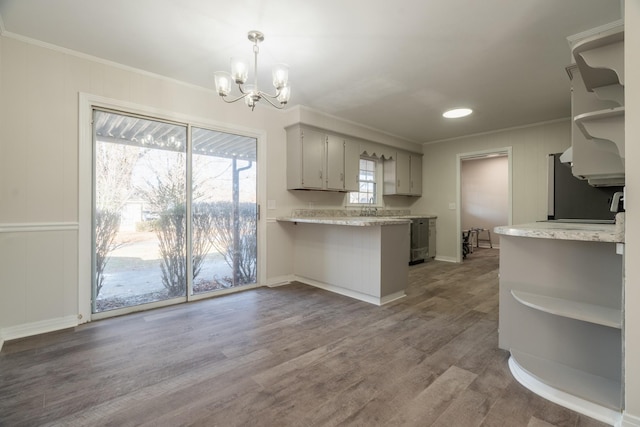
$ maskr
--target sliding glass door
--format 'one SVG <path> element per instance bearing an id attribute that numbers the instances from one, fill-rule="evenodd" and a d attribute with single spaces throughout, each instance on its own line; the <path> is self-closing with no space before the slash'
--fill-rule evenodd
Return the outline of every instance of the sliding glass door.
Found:
<path id="1" fill-rule="evenodd" d="M 116 112 L 94 110 L 94 253 L 93 312 L 120 311 L 146 304 L 160 305 L 185 301 L 191 297 L 256 282 L 256 234 L 257 230 L 256 177 L 256 139 L 252 138 Z"/>
<path id="2" fill-rule="evenodd" d="M 193 290 L 195 294 L 255 283 L 256 279 L 257 252 L 256 155 L 256 139 L 194 127 L 192 131 L 193 150 L 192 163 L 192 241 L 194 265 Z"/>

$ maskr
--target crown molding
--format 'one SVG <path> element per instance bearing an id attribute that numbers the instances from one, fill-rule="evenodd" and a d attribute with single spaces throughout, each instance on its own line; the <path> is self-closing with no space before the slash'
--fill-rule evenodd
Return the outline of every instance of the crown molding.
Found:
<path id="1" fill-rule="evenodd" d="M 217 95 L 216 89 L 202 86 L 166 76 L 126 65 L 99 57 L 74 50 L 39 40 L 1 29 L 2 24 L 0 21 L 0 34 L 5 37 L 21 42 L 61 53 L 108 66 L 142 75 L 148 77 L 162 80 L 190 88 Z"/>
<path id="2" fill-rule="evenodd" d="M 371 126 L 360 123 L 313 108 L 302 104 L 299 104 L 291 108 L 291 110 L 297 109 L 298 112 L 305 112 L 314 114 L 331 120 L 335 120 L 349 125 L 361 128 L 363 130 L 370 131 L 382 135 L 397 139 L 397 140 L 416 145 L 422 145 L 421 142 L 397 135 L 390 132 L 384 131 Z"/>
<path id="3" fill-rule="evenodd" d="M 422 144 L 426 146 L 439 143 L 454 141 L 481 136 L 494 134 L 516 130 L 534 127 L 568 121 L 569 122 L 571 121 L 571 117 L 564 117 L 566 118 L 561 118 L 527 124 L 505 128 L 497 129 L 454 137 L 450 138 L 443 139 L 423 142 Z"/>
<path id="4" fill-rule="evenodd" d="M 571 35 L 566 38 L 569 46 L 573 46 L 577 42 L 586 38 L 608 31 L 622 27 L 624 27 L 624 22 L 623 18 L 618 20 L 614 21 L 573 35 Z"/>

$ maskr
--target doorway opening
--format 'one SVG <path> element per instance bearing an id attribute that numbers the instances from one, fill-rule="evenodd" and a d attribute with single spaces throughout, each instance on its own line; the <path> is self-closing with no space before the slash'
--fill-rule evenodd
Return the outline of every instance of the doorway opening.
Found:
<path id="1" fill-rule="evenodd" d="M 492 232 L 495 226 L 508 225 L 512 222 L 512 184 L 511 147 L 501 148 L 475 152 L 458 154 L 457 165 L 457 198 L 458 202 L 457 229 L 457 235 L 459 240 L 457 252 L 457 261 L 461 262 L 464 257 L 480 246 L 499 248 L 499 236 Z"/>

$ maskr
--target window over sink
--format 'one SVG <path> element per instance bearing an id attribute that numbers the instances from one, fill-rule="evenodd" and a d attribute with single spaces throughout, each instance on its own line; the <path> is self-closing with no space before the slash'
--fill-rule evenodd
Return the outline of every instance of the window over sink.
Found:
<path id="1" fill-rule="evenodd" d="M 349 192 L 349 205 L 363 205 L 367 204 L 376 205 L 380 204 L 378 188 L 382 178 L 382 168 L 379 160 L 371 157 L 361 156 L 359 166 L 359 180 L 358 182 L 359 192 Z"/>

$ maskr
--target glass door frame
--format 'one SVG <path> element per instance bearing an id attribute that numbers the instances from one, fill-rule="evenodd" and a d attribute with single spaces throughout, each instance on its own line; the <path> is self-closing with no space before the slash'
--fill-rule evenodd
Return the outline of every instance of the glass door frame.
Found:
<path id="1" fill-rule="evenodd" d="M 232 125 L 161 110 L 84 93 L 79 94 L 79 148 L 78 152 L 79 174 L 78 188 L 79 198 L 78 261 L 78 277 L 80 285 L 78 291 L 78 322 L 83 323 L 93 320 L 185 301 L 193 301 L 262 286 L 266 276 L 266 242 L 264 237 L 266 233 L 266 220 L 259 215 L 260 207 L 265 205 L 264 196 L 266 192 L 266 169 L 264 165 L 266 154 L 266 132 Z M 108 110 L 118 113 L 174 123 L 187 126 L 187 180 L 191 180 L 191 127 L 196 127 L 240 135 L 256 139 L 257 158 L 256 165 L 257 180 L 256 185 L 257 231 L 257 283 L 212 292 L 193 295 L 192 271 L 188 268 L 187 296 L 168 300 L 100 313 L 92 313 L 92 301 L 94 277 L 93 256 L 93 214 L 94 210 L 93 195 L 93 171 L 94 167 L 93 140 L 93 125 L 92 121 L 94 109 Z M 187 241 L 187 257 L 191 258 L 191 226 L 188 220 Z M 191 216 L 191 191 L 187 191 L 187 214 Z"/>
<path id="2" fill-rule="evenodd" d="M 92 270 L 91 285 L 91 300 L 92 318 L 97 319 L 112 317 L 132 312 L 145 310 L 189 301 L 189 273 L 191 269 L 191 253 L 189 245 L 190 221 L 188 220 L 190 213 L 188 183 L 189 185 L 189 173 L 188 166 L 190 157 L 189 124 L 176 121 L 111 109 L 93 106 L 92 112 L 92 230 L 96 229 L 96 204 L 97 190 L 96 159 L 97 143 L 96 132 L 93 124 L 95 120 L 96 112 L 100 112 L 125 117 L 129 119 L 140 119 L 145 121 L 162 123 L 184 129 L 185 145 L 184 151 L 185 183 L 185 205 L 184 210 L 185 220 L 185 258 L 186 272 L 185 294 L 155 301 L 136 304 L 103 311 L 95 312 L 97 302 L 96 265 L 96 233 L 92 232 L 92 246 L 91 250 L 92 256 L 91 266 Z"/>

